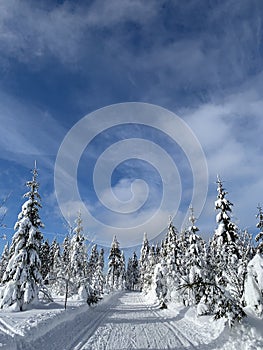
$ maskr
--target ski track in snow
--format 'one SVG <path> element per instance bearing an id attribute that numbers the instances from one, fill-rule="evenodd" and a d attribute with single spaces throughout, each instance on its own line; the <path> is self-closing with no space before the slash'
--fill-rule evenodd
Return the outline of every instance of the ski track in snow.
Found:
<path id="1" fill-rule="evenodd" d="M 2 319 L 0 319 L 0 331 L 4 333 L 13 337 L 15 335 L 19 335 L 23 336 L 24 335 L 22 331 L 18 330 L 17 330 Z"/>
<path id="2" fill-rule="evenodd" d="M 52 344 L 52 349 L 62 350 L 98 350 L 103 349 L 107 350 L 130 349 L 176 349 L 195 348 L 197 345 L 204 344 L 207 339 L 207 334 L 203 339 L 195 325 L 176 318 L 172 312 L 169 316 L 168 310 L 159 310 L 157 305 L 148 305 L 141 294 L 136 293 L 117 293 L 110 298 L 106 303 L 102 303 L 80 314 L 70 323 L 68 322 L 60 324 L 41 337 L 30 342 L 30 345 L 24 342 L 20 344 L 19 350 L 34 349 L 42 350 L 47 349 L 47 343 Z"/>
<path id="3" fill-rule="evenodd" d="M 174 349 L 178 350 L 187 349 L 197 349 L 202 350 L 221 349 L 224 345 L 228 347 L 228 340 L 229 334 L 219 327 L 210 322 L 208 318 L 206 320 L 194 317 L 194 310 L 190 308 L 160 309 L 158 304 L 148 302 L 140 292 L 118 292 L 108 296 L 93 308 L 83 304 L 80 308 L 70 308 L 65 312 L 60 309 L 57 313 L 49 312 L 40 314 L 40 323 L 34 316 L 39 315 L 36 310 L 31 310 L 31 316 L 23 319 L 22 314 L 17 314 L 17 318 L 13 321 L 12 316 L 6 316 L 6 321 L 0 318 L 0 348 L 11 350 L 113 350 L 136 349 L 142 350 L 151 349 Z M 6 340 L 4 341 L 1 348 L 1 340 Z M 248 347 L 243 349 L 253 349 Z M 6 337 L 10 338 L 7 342 Z"/>

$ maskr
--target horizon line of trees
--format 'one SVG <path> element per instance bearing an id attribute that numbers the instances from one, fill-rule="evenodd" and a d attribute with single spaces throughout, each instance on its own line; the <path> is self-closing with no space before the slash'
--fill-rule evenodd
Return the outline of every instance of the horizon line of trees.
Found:
<path id="1" fill-rule="evenodd" d="M 190 208 L 190 226 L 179 233 L 170 220 L 165 238 L 158 244 L 150 245 L 145 233 L 139 259 L 135 252 L 128 260 L 126 269 L 125 258 L 115 235 L 110 249 L 107 273 L 104 273 L 104 249 L 99 249 L 94 243 L 88 256 L 82 224 L 81 213 L 77 217 L 74 228 L 70 228 L 61 246 L 55 239 L 51 245 L 43 237 L 41 230 L 44 226 L 40 218 L 41 198 L 39 194 L 38 171 L 34 166 L 32 179 L 26 183 L 28 190 L 23 196 L 26 200 L 18 217 L 11 245 L 6 244 L 0 262 L 0 308 L 10 307 L 14 310 L 24 310 L 28 304 L 33 304 L 39 300 L 40 295 L 49 301 L 54 294 L 65 295 L 65 309 L 68 297 L 76 295 L 90 303 L 96 303 L 104 294 L 116 290 L 139 290 L 146 294 L 151 294 L 160 301 L 161 307 L 166 307 L 169 300 L 196 306 L 198 315 L 211 314 L 217 319 L 223 317 L 228 320 L 230 326 L 246 317 L 246 307 L 250 307 L 259 318 L 263 311 L 263 208 L 258 204 L 257 225 L 259 232 L 255 237 L 256 247 L 253 243 L 251 235 L 245 230 L 241 231 L 231 218 L 232 204 L 227 198 L 227 193 L 220 178 L 217 179 L 217 198 L 215 202 L 217 228 L 208 243 L 199 234 L 193 207 Z"/>

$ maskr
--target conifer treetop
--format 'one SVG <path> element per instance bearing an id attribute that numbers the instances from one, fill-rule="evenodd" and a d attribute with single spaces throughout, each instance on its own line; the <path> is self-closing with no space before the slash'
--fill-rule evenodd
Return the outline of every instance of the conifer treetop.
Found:
<path id="1" fill-rule="evenodd" d="M 232 212 L 232 208 L 233 204 L 226 198 L 227 193 L 223 187 L 222 181 L 218 175 L 217 180 L 217 193 L 218 191 L 217 199 L 215 202 L 215 209 L 219 211 L 216 217 L 216 222 L 218 223 L 218 227 L 215 232 L 215 237 L 217 237 L 217 242 L 220 246 L 221 244 L 234 242 L 237 238 L 237 227 L 231 220 L 230 213 Z"/>
<path id="2" fill-rule="evenodd" d="M 80 234 L 82 231 L 83 233 L 82 219 L 81 215 L 81 211 L 78 211 L 78 215 L 75 221 L 76 226 L 73 231 L 73 233 Z"/>
<path id="3" fill-rule="evenodd" d="M 28 217 L 33 226 L 37 228 L 42 227 L 43 229 L 44 225 L 40 219 L 38 211 L 40 207 L 41 209 L 42 207 L 41 202 L 41 198 L 38 192 L 39 188 L 39 184 L 37 180 L 38 174 L 37 168 L 35 166 L 32 171 L 33 177 L 32 175 L 32 180 L 26 182 L 26 185 L 29 189 L 29 191 L 24 194 L 22 198 L 28 198 L 28 199 L 22 206 L 22 210 L 18 217 L 18 219 L 22 219 L 22 217 Z"/>
<path id="4" fill-rule="evenodd" d="M 119 243 L 117 239 L 116 235 L 114 235 L 112 243 L 111 248 L 116 248 L 114 249 L 119 248 Z"/>
<path id="5" fill-rule="evenodd" d="M 259 221 L 256 226 L 258 228 L 261 230 L 263 230 L 263 212 L 262 207 L 259 203 L 257 207 L 258 211 L 258 214 L 256 216 L 257 219 L 259 219 Z"/>
<path id="6" fill-rule="evenodd" d="M 258 210 L 258 214 L 256 216 L 257 219 L 259 220 L 256 226 L 260 231 L 256 236 L 255 239 L 257 243 L 257 252 L 262 253 L 263 253 L 263 212 L 262 207 L 259 203 L 257 208 Z"/>
<path id="7" fill-rule="evenodd" d="M 194 215 L 194 209 L 192 205 L 190 205 L 189 210 L 190 210 L 189 221 L 191 225 L 189 228 L 189 231 L 193 233 L 198 232 L 199 230 L 197 226 L 195 224 L 197 220 L 195 216 Z"/>

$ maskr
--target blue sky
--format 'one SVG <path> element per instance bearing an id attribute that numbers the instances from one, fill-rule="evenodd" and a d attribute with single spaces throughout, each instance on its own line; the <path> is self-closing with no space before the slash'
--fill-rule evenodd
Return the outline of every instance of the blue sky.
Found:
<path id="1" fill-rule="evenodd" d="M 216 174 L 220 174 L 229 193 L 230 200 L 234 203 L 233 216 L 239 226 L 255 232 L 257 204 L 263 201 L 263 169 L 262 154 L 263 112 L 262 29 L 263 5 L 260 0 L 226 1 L 133 1 L 123 0 L 101 1 L 50 1 L 0 0 L 0 129 L 0 193 L 2 197 L 12 192 L 6 204 L 8 210 L 5 220 L 7 228 L 2 230 L 10 240 L 13 234 L 13 227 L 23 202 L 24 184 L 30 177 L 30 170 L 37 158 L 43 207 L 41 217 L 45 224 L 44 235 L 51 240 L 54 236 L 61 237 L 67 232 L 57 203 L 54 186 L 54 167 L 60 145 L 69 130 L 86 115 L 109 105 L 128 102 L 142 102 L 160 106 L 177 114 L 189 127 L 197 137 L 204 152 L 208 167 L 208 193 L 205 205 L 197 223 L 201 231 L 206 236 L 212 233 L 215 227 L 214 201 L 216 197 Z M 170 154 L 179 171 L 183 192 L 177 216 L 184 215 L 190 203 L 193 180 L 189 163 L 179 146 L 160 132 L 146 127 L 128 125 L 114 128 L 97 136 L 83 152 L 78 169 L 78 181 L 81 198 L 89 210 L 101 220 L 112 224 L 120 220 L 100 204 L 92 183 L 92 168 L 101 152 L 115 142 L 133 137 L 145 139 L 156 142 Z M 144 180 L 134 184 L 139 205 L 145 198 L 139 196 L 148 188 L 149 198 L 142 208 L 134 213 L 135 216 L 153 211 L 158 205 L 162 191 L 162 182 L 157 170 L 144 160 L 132 159 L 119 165 L 113 173 L 111 185 L 117 197 L 127 201 L 132 197 L 131 184 L 136 179 Z M 87 225 L 86 231 L 90 237 L 95 237 L 101 227 Z M 74 208 L 68 217 L 72 220 L 79 203 L 71 203 Z M 120 237 L 121 244 L 125 245 L 127 238 Z M 132 219 L 122 218 L 128 226 Z M 154 224 L 148 232 L 154 236 Z M 169 172 L 165 164 L 161 164 L 164 171 Z M 168 221 L 169 210 L 163 212 Z M 104 192 L 104 199 L 109 194 Z"/>

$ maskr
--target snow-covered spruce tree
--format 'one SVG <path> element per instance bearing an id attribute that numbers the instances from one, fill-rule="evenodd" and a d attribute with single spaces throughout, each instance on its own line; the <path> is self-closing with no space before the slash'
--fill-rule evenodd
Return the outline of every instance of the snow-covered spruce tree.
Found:
<path id="1" fill-rule="evenodd" d="M 129 290 L 133 290 L 132 287 L 132 257 L 129 257 L 127 265 L 126 282 L 126 288 Z"/>
<path id="2" fill-rule="evenodd" d="M 120 285 L 121 285 L 120 289 L 125 289 L 126 287 L 126 269 L 125 258 L 124 251 L 121 252 L 121 256 L 120 273 Z"/>
<path id="3" fill-rule="evenodd" d="M 154 275 L 155 267 L 157 263 L 157 260 L 155 251 L 155 247 L 153 244 L 150 248 L 147 258 L 147 262 L 145 268 L 144 274 L 144 278 L 142 290 L 145 294 L 149 293 L 152 288 L 156 289 L 155 288 L 154 279 Z"/>
<path id="4" fill-rule="evenodd" d="M 160 252 L 160 256 L 156 258 L 156 264 L 159 264 L 157 269 L 155 269 L 154 283 L 159 284 L 155 286 L 155 291 L 160 290 L 160 286 L 162 285 L 162 289 L 167 291 L 165 298 L 168 301 L 172 299 L 176 299 L 175 291 L 177 290 L 178 286 L 178 249 L 178 232 L 173 224 L 171 216 L 169 221 L 167 234 L 161 244 Z M 164 296 L 164 292 L 157 294 L 162 295 L 162 299 Z"/>
<path id="5" fill-rule="evenodd" d="M 50 259 L 49 261 L 50 255 L 50 246 L 48 240 L 45 240 L 41 245 L 39 255 L 41 263 L 41 271 L 40 269 L 44 282 L 50 271 Z M 48 282 L 48 281 L 49 280 L 45 281 Z"/>
<path id="6" fill-rule="evenodd" d="M 189 278 L 189 270 L 187 267 L 188 259 L 187 255 L 189 251 L 190 247 L 190 242 L 189 238 L 190 234 L 188 229 L 184 229 L 179 233 L 177 241 L 177 252 L 175 262 L 173 276 L 174 274 L 174 280 L 172 290 L 173 288 L 173 299 L 178 302 L 182 302 L 184 305 L 188 304 L 189 294 L 186 287 L 189 283 L 188 276 Z M 170 291 L 170 286 L 169 289 Z M 168 294 L 169 296 L 169 291 Z"/>
<path id="7" fill-rule="evenodd" d="M 61 259 L 62 271 L 66 271 L 65 270 L 69 265 L 70 267 L 70 257 L 71 247 L 69 235 L 67 235 L 64 240 L 62 244 L 63 251 L 62 252 Z"/>
<path id="8" fill-rule="evenodd" d="M 7 267 L 9 259 L 9 243 L 7 242 L 4 247 L 0 262 L 0 284 L 2 283 L 2 279 Z"/>
<path id="9" fill-rule="evenodd" d="M 169 219 L 168 230 L 163 242 L 162 243 L 161 252 L 162 258 L 166 258 L 170 265 L 174 266 L 176 260 L 177 254 L 177 247 L 178 233 L 174 225 L 173 224 L 171 216 Z"/>
<path id="10" fill-rule="evenodd" d="M 57 294 L 59 287 L 59 283 L 58 276 L 61 269 L 61 257 L 60 246 L 56 239 L 56 237 L 52 242 L 51 247 L 50 245 L 49 260 L 50 265 L 49 272 L 46 278 L 47 282 L 54 290 Z"/>
<path id="11" fill-rule="evenodd" d="M 218 282 L 221 286 L 226 286 L 228 282 L 227 278 L 231 272 L 231 268 L 237 264 L 239 256 L 238 255 L 238 249 L 237 245 L 238 237 L 238 229 L 236 225 L 232 222 L 230 217 L 232 210 L 233 205 L 226 197 L 227 193 L 223 187 L 222 182 L 218 176 L 217 185 L 218 183 L 217 192 L 218 192 L 217 199 L 215 202 L 215 209 L 218 210 L 218 214 L 216 216 L 216 221 L 218 225 L 211 242 L 211 252 L 213 260 L 216 270 L 215 272 L 217 276 Z"/>
<path id="12" fill-rule="evenodd" d="M 55 252 L 57 248 L 58 242 L 57 243 L 56 238 L 54 238 L 50 246 L 49 252 L 49 256 L 48 258 L 50 266 L 49 271 L 50 269 L 48 277 L 48 283 L 51 284 L 53 279 L 51 275 L 52 275 L 52 271 L 54 259 Z"/>
<path id="13" fill-rule="evenodd" d="M 257 251 L 258 252 L 262 254 L 263 252 L 263 213 L 261 205 L 258 205 L 257 210 L 258 208 L 258 212 L 257 216 L 258 222 L 256 226 L 260 231 L 256 236 L 255 239 L 257 243 L 256 249 Z"/>
<path id="14" fill-rule="evenodd" d="M 218 185 L 217 190 L 218 194 L 215 203 L 215 209 L 219 211 L 216 217 L 218 225 L 212 240 L 210 249 L 211 259 L 209 267 L 212 272 L 210 275 L 212 279 L 209 288 L 211 305 L 210 308 L 212 308 L 216 318 L 226 318 L 231 326 L 237 321 L 241 321 L 245 314 L 241 306 L 241 301 L 237 291 L 241 288 L 236 283 L 236 279 L 231 278 L 233 275 L 237 276 L 239 264 L 240 254 L 238 245 L 239 243 L 238 228 L 231 220 L 230 213 L 231 215 L 233 205 L 226 197 L 227 193 L 223 187 L 221 179 L 218 177 L 217 183 Z"/>
<path id="15" fill-rule="evenodd" d="M 162 257 L 161 256 L 161 246 L 157 243 L 155 246 L 155 253 L 156 259 L 156 263 L 159 263 L 160 262 Z"/>
<path id="16" fill-rule="evenodd" d="M 142 292 L 145 282 L 145 278 L 146 268 L 148 263 L 148 259 L 149 251 L 150 249 L 148 240 L 147 235 L 145 232 L 142 245 L 140 253 L 139 266 L 140 275 L 139 278 L 140 289 Z"/>
<path id="17" fill-rule="evenodd" d="M 39 291 L 39 287 L 42 283 L 42 277 L 40 272 L 41 266 L 39 255 L 39 251 L 42 238 L 40 228 L 44 227 L 39 215 L 39 208 L 41 208 L 41 199 L 38 192 L 39 184 L 37 181 L 38 171 L 37 173 L 36 165 L 32 172 L 33 173 L 32 180 L 27 182 L 26 185 L 30 190 L 24 194 L 24 198 L 27 198 L 26 202 L 23 204 L 21 213 L 18 216 L 18 220 L 15 225 L 15 231 L 10 248 L 10 258 L 5 272 L 3 278 L 3 287 L 1 288 L 0 303 L 1 308 L 12 306 L 14 310 L 21 310 L 25 309 L 26 305 L 38 300 Z"/>
<path id="18" fill-rule="evenodd" d="M 87 274 L 92 288 L 94 289 L 94 285 L 96 284 L 96 278 L 95 274 L 97 267 L 98 263 L 99 255 L 97 248 L 97 246 L 96 244 L 92 246 L 90 256 L 87 265 Z"/>
<path id="19" fill-rule="evenodd" d="M 216 221 L 218 225 L 217 229 L 215 231 L 212 243 L 212 247 L 214 251 L 214 256 L 217 261 L 218 265 L 218 271 L 221 277 L 226 268 L 231 264 L 232 265 L 236 263 L 238 258 L 238 250 L 236 242 L 238 241 L 238 226 L 231 221 L 231 216 L 232 208 L 233 204 L 226 198 L 227 193 L 223 187 L 221 179 L 218 176 L 217 183 L 218 185 L 217 190 L 218 194 L 215 203 L 215 209 L 219 211 L 216 217 Z"/>
<path id="20" fill-rule="evenodd" d="M 73 231 L 73 236 L 71 239 L 71 246 L 70 263 L 71 267 L 73 288 L 72 293 L 75 294 L 79 293 L 80 297 L 88 298 L 90 291 L 90 286 L 88 282 L 87 276 L 85 276 L 87 253 L 86 255 L 85 240 L 83 233 L 83 230 L 81 214 L 80 212 L 75 222 L 76 226 Z"/>
<path id="21" fill-rule="evenodd" d="M 139 285 L 139 265 L 137 257 L 136 252 L 134 252 L 132 257 L 129 258 L 127 267 L 126 280 L 126 286 L 128 290 L 137 290 Z"/>
<path id="22" fill-rule="evenodd" d="M 116 236 L 114 236 L 110 251 L 108 260 L 109 260 L 108 264 L 107 281 L 107 287 L 110 291 L 117 290 L 121 290 L 123 287 L 123 277 L 122 273 L 123 267 L 123 256 L 121 251 L 119 247 L 119 243 L 117 240 Z"/>
<path id="23" fill-rule="evenodd" d="M 97 262 L 95 268 L 93 280 L 93 288 L 95 292 L 99 297 L 102 296 L 104 290 L 105 278 L 103 273 L 104 265 L 104 251 L 102 247 L 99 253 Z"/>
<path id="24" fill-rule="evenodd" d="M 163 259 L 162 261 L 156 264 L 153 268 L 152 283 L 151 288 L 151 292 L 154 292 L 154 296 L 159 300 L 161 308 L 167 308 L 166 302 L 168 301 L 167 294 L 168 290 L 167 281 L 166 274 L 167 276 L 167 267 Z"/>
<path id="25" fill-rule="evenodd" d="M 214 267 L 213 251 L 211 248 L 211 240 L 204 246 L 203 263 L 204 263 L 203 267 L 201 271 L 201 280 L 197 283 L 197 287 L 203 291 L 203 294 L 197 306 L 197 315 L 213 314 L 217 298 L 217 294 L 216 277 L 214 270 L 215 265 Z"/>
<path id="26" fill-rule="evenodd" d="M 193 207 L 190 207 L 190 215 L 189 217 L 190 225 L 187 231 L 189 233 L 185 237 L 188 241 L 185 245 L 184 255 L 181 260 L 181 262 L 184 267 L 184 274 L 182 271 L 181 274 L 180 284 L 179 288 L 184 295 L 183 299 L 187 305 L 192 304 L 196 304 L 200 301 L 202 296 L 204 292 L 204 287 L 202 283 L 203 279 L 203 274 L 205 266 L 205 242 L 197 233 L 199 230 L 195 223 L 196 223 L 196 219 L 194 215 Z"/>
<path id="27" fill-rule="evenodd" d="M 101 294 L 103 294 L 105 282 L 104 272 L 103 274 L 105 262 L 104 261 L 104 249 L 102 248 L 101 247 L 100 251 L 98 263 L 97 269 L 98 273 L 97 272 L 98 277 L 97 282 L 98 280 L 98 285 L 100 293 Z"/>
<path id="28" fill-rule="evenodd" d="M 92 294 L 92 295 L 89 300 L 90 302 L 94 303 L 98 301 L 98 299 L 103 293 L 104 275 L 103 277 L 104 259 L 104 250 L 102 249 L 99 254 L 98 249 L 97 251 L 97 246 L 96 244 L 92 246 L 90 257 L 87 264 L 87 279 L 91 288 Z"/>
<path id="29" fill-rule="evenodd" d="M 183 229 L 180 233 L 177 244 L 178 246 L 178 252 L 177 256 L 176 263 L 178 270 L 178 275 L 180 276 L 184 276 L 185 274 L 185 266 L 186 254 L 187 252 L 190 248 L 190 238 L 189 240 L 190 233 L 188 229 Z"/>
<path id="30" fill-rule="evenodd" d="M 200 315 L 209 314 L 213 314 L 215 319 L 224 318 L 230 327 L 231 327 L 236 323 L 241 321 L 245 315 L 241 305 L 242 299 L 238 300 L 230 293 L 228 289 L 220 284 L 215 273 L 215 267 L 214 262 L 210 254 L 208 249 L 206 264 L 202 272 L 201 288 L 204 288 L 204 292 L 197 306 L 197 314 Z"/>
<path id="31" fill-rule="evenodd" d="M 71 261 L 70 262 L 71 247 L 71 243 L 69 235 L 67 235 L 64 240 L 62 244 L 62 248 L 63 248 L 61 256 L 61 261 L 60 270 L 58 274 L 58 286 L 57 290 L 58 294 L 63 295 L 65 295 L 65 303 L 64 307 L 66 308 L 67 301 L 69 290 L 69 286 L 72 282 L 71 280 L 72 276 Z M 69 229 L 71 233 L 71 228 L 69 228 Z"/>
<path id="32" fill-rule="evenodd" d="M 66 296 L 65 297 L 64 302 L 64 308 L 66 309 L 67 308 L 67 304 L 68 296 L 72 296 L 74 294 L 75 290 L 71 262 L 71 254 L 72 250 L 71 241 L 70 237 L 72 237 L 73 229 L 70 225 L 67 224 L 68 232 L 69 232 L 65 238 L 62 244 L 62 248 L 63 248 L 60 259 L 60 268 L 57 274 L 57 282 L 54 288 L 57 294 Z"/>

